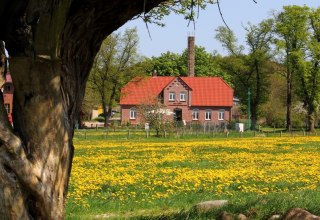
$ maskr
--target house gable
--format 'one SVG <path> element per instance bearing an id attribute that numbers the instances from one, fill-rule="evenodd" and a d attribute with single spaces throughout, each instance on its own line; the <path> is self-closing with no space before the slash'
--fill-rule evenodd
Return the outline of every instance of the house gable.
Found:
<path id="1" fill-rule="evenodd" d="M 189 106 L 191 102 L 191 94 L 192 90 L 191 89 L 180 77 L 175 77 L 163 90 L 163 102 L 165 106 Z M 174 99 L 172 99 L 173 94 L 174 95 Z"/>

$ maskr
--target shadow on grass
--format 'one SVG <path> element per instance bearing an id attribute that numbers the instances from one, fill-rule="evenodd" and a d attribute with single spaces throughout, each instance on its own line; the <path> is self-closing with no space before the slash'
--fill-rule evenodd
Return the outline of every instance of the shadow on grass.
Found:
<path id="1" fill-rule="evenodd" d="M 178 212 L 162 214 L 158 215 L 154 215 L 146 216 L 148 215 L 141 216 L 137 216 L 129 218 L 131 220 L 168 220 L 191 219 L 218 219 L 216 220 L 222 219 L 223 213 L 234 213 L 234 216 L 241 213 L 244 214 L 251 219 L 256 217 L 257 213 L 254 207 L 260 202 L 257 200 L 255 201 L 251 201 L 250 203 L 241 205 L 239 204 L 236 205 L 232 204 L 226 205 L 220 208 L 214 209 L 210 211 L 206 212 L 197 211 L 199 210 L 195 206 L 188 210 L 182 210 Z"/>
<path id="2" fill-rule="evenodd" d="M 204 213 L 199 212 L 195 206 L 188 210 L 182 210 L 177 212 L 155 215 L 133 216 L 127 219 L 136 220 L 164 220 L 195 219 L 199 220 L 212 219 L 218 220 L 222 219 L 222 213 L 229 213 L 232 217 L 224 219 L 237 219 L 238 214 L 244 214 L 249 220 L 268 220 L 271 216 L 276 215 L 284 216 L 290 209 L 299 207 L 319 216 L 320 214 L 320 208 L 318 204 L 320 197 L 319 191 L 306 190 L 308 191 L 301 191 L 297 192 L 293 195 L 282 193 L 274 193 L 268 196 L 259 196 L 248 198 L 239 198 L 239 200 L 224 206 L 218 209 L 214 209 L 211 211 Z"/>

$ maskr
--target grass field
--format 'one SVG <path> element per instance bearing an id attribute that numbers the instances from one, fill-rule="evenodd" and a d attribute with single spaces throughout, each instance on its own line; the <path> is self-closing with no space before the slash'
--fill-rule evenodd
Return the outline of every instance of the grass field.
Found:
<path id="1" fill-rule="evenodd" d="M 252 219 L 266 219 L 274 214 L 282 214 L 292 207 L 304 208 L 320 216 L 320 137 L 275 137 L 227 138 L 167 139 L 161 138 L 137 139 L 129 140 L 110 137 L 106 140 L 100 137 L 88 139 L 75 135 L 75 155 L 72 170 L 67 207 L 67 219 L 95 219 L 112 218 L 121 219 L 125 218 L 140 219 L 208 219 L 214 219 L 223 210 L 233 213 L 244 213 Z M 221 209 L 208 214 L 200 214 L 193 210 L 192 206 L 200 202 L 225 198 L 230 203 Z"/>

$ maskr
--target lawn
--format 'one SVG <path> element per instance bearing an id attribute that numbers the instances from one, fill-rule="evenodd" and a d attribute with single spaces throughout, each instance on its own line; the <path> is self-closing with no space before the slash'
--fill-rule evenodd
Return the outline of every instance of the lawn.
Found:
<path id="1" fill-rule="evenodd" d="M 292 207 L 302 207 L 320 216 L 320 165 L 320 137 L 272 137 L 228 138 L 174 139 L 156 138 L 142 139 L 97 138 L 85 139 L 81 136 L 75 136 L 75 152 L 70 183 L 67 207 L 67 219 L 95 219 L 112 218 L 121 219 L 125 218 L 140 219 L 207 219 L 209 214 L 213 220 L 223 210 L 233 213 L 244 213 L 252 219 L 266 219 L 274 214 L 282 214 Z M 230 201 L 227 206 L 208 214 L 199 214 L 191 208 L 200 201 L 223 199 Z"/>

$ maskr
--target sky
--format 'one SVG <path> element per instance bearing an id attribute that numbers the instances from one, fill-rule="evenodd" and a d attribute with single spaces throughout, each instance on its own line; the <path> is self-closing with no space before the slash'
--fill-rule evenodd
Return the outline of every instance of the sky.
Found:
<path id="1" fill-rule="evenodd" d="M 211 5 L 205 9 L 201 11 L 198 19 L 195 24 L 196 28 L 194 29 L 192 23 L 188 28 L 188 21 L 186 20 L 180 15 L 171 14 L 164 19 L 165 27 L 160 27 L 154 24 L 149 26 L 151 37 L 150 39 L 146 26 L 141 19 L 129 21 L 117 31 L 123 31 L 127 28 L 137 27 L 139 38 L 139 53 L 147 57 L 155 56 L 159 56 L 163 53 L 170 51 L 176 53 L 180 53 L 187 48 L 187 38 L 190 34 L 195 36 L 195 41 L 196 45 L 205 47 L 208 52 L 216 51 L 220 54 L 225 55 L 228 53 L 215 38 L 215 30 L 220 26 L 224 25 L 219 13 L 217 5 Z M 243 27 L 249 23 L 253 24 L 257 24 L 263 20 L 271 17 L 274 10 L 279 12 L 286 5 L 305 5 L 316 8 L 320 6 L 320 0 L 256 0 L 257 4 L 252 0 L 220 0 L 220 7 L 227 25 L 234 31 L 239 43 L 245 44 L 245 31 Z"/>

